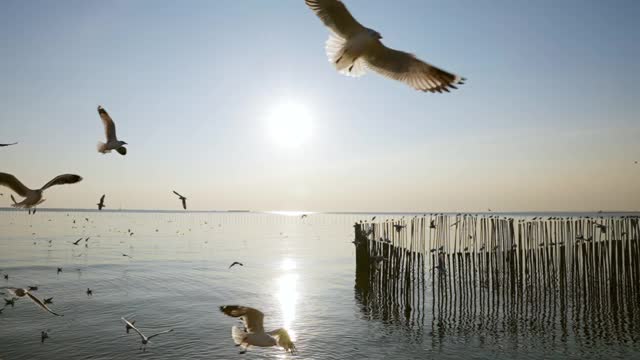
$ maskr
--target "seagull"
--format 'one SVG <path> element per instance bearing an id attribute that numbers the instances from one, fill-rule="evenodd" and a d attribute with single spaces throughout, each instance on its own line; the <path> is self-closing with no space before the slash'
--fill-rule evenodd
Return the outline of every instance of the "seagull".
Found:
<path id="1" fill-rule="evenodd" d="M 40 300 L 36 297 L 31 294 L 28 289 L 18 288 L 7 288 L 8 292 L 14 297 L 20 298 L 26 296 L 29 298 L 37 305 L 41 308 L 56 316 L 64 316 L 56 313 L 49 308 Z"/>
<path id="2" fill-rule="evenodd" d="M 436 227 L 435 220 L 431 220 L 430 223 L 430 227 L 431 229 L 435 229 Z"/>
<path id="3" fill-rule="evenodd" d="M 28 289 L 28 291 L 36 291 L 38 290 L 38 286 L 29 286 Z"/>
<path id="4" fill-rule="evenodd" d="M 146 351 L 146 346 L 150 339 L 159 335 L 173 331 L 173 329 L 171 329 L 158 333 L 155 334 L 148 337 L 146 336 L 137 328 L 132 323 L 128 321 L 123 317 L 121 317 L 122 321 L 125 322 L 126 326 L 129 327 L 135 331 L 141 337 L 141 341 L 143 346 L 143 351 Z"/>
<path id="5" fill-rule="evenodd" d="M 74 242 L 73 241 L 73 245 L 77 245 L 75 246 L 79 245 L 79 242 L 84 238 L 80 238 Z"/>
<path id="6" fill-rule="evenodd" d="M 178 193 L 175 190 L 172 192 L 180 198 L 178 199 L 182 201 L 183 209 L 186 210 L 187 208 L 186 202 L 187 198 Z"/>
<path id="7" fill-rule="evenodd" d="M 52 301 L 53 297 L 49 297 L 51 298 L 44 298 L 43 301 L 44 299 L 43 303 L 46 304 L 50 304 L 54 303 Z"/>
<path id="8" fill-rule="evenodd" d="M 243 266 L 245 266 L 242 263 L 235 261 L 229 266 L 229 269 L 234 266 L 236 265 Z"/>
<path id="9" fill-rule="evenodd" d="M 7 274 L 5 274 L 4 277 L 5 280 L 8 280 L 9 279 L 9 275 Z"/>
<path id="10" fill-rule="evenodd" d="M 0 184 L 10 188 L 19 195 L 26 198 L 26 199 L 18 203 L 14 201 L 13 207 L 22 208 L 31 208 L 45 201 L 43 197 L 43 192 L 48 188 L 55 185 L 72 184 L 82 181 L 82 176 L 71 174 L 64 174 L 56 177 L 47 183 L 42 188 L 35 190 L 29 189 L 24 185 L 13 175 L 5 173 L 0 173 Z"/>
<path id="11" fill-rule="evenodd" d="M 41 332 L 41 343 L 44 343 L 45 339 L 49 338 L 48 333 L 48 329 L 46 330 Z"/>
<path id="12" fill-rule="evenodd" d="M 132 257 L 130 255 L 122 253 L 123 258 L 124 257 L 128 257 L 132 259 Z"/>
<path id="13" fill-rule="evenodd" d="M 93 291 L 89 288 L 87 288 L 86 292 L 87 296 L 91 296 L 93 295 Z"/>
<path id="14" fill-rule="evenodd" d="M 404 225 L 394 224 L 393 226 L 395 230 L 399 233 L 402 229 L 406 227 L 406 225 Z"/>
<path id="15" fill-rule="evenodd" d="M 127 145 L 127 143 L 123 141 L 117 140 L 115 125 L 113 121 L 109 115 L 106 111 L 102 106 L 98 106 L 97 110 L 103 123 L 105 129 L 106 143 L 98 142 L 98 152 L 104 154 L 115 150 L 123 156 L 127 154 L 127 149 L 122 145 Z"/>
<path id="16" fill-rule="evenodd" d="M 373 216 L 371 220 L 372 221 L 374 221 L 376 218 L 376 216 Z"/>
<path id="17" fill-rule="evenodd" d="M 7 304 L 8 305 L 11 305 L 13 308 L 15 304 L 15 298 L 7 299 L 5 297 L 4 301 L 5 299 L 5 308 Z M 3 308 L 4 310 L 4 307 Z"/>
<path id="18" fill-rule="evenodd" d="M 263 324 L 264 314 L 258 310 L 250 307 L 234 305 L 227 305 L 225 306 L 220 306 L 220 311 L 229 316 L 234 317 L 240 317 L 244 324 L 245 329 L 243 330 L 234 325 L 232 328 L 232 337 L 237 346 L 242 346 L 243 350 L 239 353 L 245 354 L 249 346 L 269 347 L 277 345 L 292 353 L 296 350 L 294 343 L 292 342 L 288 333 L 283 327 L 269 332 L 265 332 Z"/>
<path id="19" fill-rule="evenodd" d="M 104 194 L 103 194 L 100 199 L 100 201 L 97 205 L 99 210 L 101 211 L 105 206 L 104 202 L 105 196 Z"/>
<path id="20" fill-rule="evenodd" d="M 0 143 L 0 147 L 5 147 L 15 145 L 19 143 L 17 142 L 13 142 L 15 143 L 1 144 Z"/>
<path id="21" fill-rule="evenodd" d="M 338 71 L 343 74 L 356 77 L 363 76 L 368 68 L 386 77 L 403 82 L 417 90 L 425 92 L 449 92 L 450 88 L 457 89 L 456 84 L 464 84 L 465 78 L 448 72 L 427 63 L 417 58 L 413 54 L 388 48 L 381 43 L 382 36 L 377 31 L 364 27 L 353 17 L 342 2 L 338 0 L 305 0 L 308 7 L 312 9 L 330 31 L 330 35 L 326 43 L 325 48 L 329 61 L 333 63 Z"/>

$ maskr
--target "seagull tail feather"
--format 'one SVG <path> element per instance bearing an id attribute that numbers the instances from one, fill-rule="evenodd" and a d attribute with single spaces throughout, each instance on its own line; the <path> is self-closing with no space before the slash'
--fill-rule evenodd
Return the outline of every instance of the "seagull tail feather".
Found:
<path id="1" fill-rule="evenodd" d="M 110 152 L 111 151 L 106 148 L 106 143 L 100 142 L 98 142 L 97 147 L 98 152 L 102 153 L 103 154 Z"/>
<path id="2" fill-rule="evenodd" d="M 239 345 L 242 344 L 245 339 L 247 335 L 247 332 L 240 328 L 236 326 L 232 326 L 232 337 L 235 343 L 235 344 Z"/>

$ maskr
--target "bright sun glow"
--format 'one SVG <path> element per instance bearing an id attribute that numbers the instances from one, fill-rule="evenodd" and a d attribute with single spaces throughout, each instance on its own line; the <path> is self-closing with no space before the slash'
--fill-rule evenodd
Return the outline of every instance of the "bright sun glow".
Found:
<path id="1" fill-rule="evenodd" d="M 268 132 L 270 137 L 277 145 L 285 147 L 298 147 L 306 143 L 310 137 L 312 132 L 312 120 L 309 111 L 304 105 L 293 102 L 284 102 L 274 107 L 271 111 L 267 119 Z"/>
<path id="2" fill-rule="evenodd" d="M 277 279 L 278 287 L 277 297 L 280 303 L 283 316 L 283 326 L 288 332 L 294 342 L 296 339 L 295 329 L 291 329 L 295 319 L 296 305 L 298 299 L 297 282 L 299 276 L 294 271 L 296 268 L 296 263 L 293 259 L 285 258 L 282 262 L 280 267 L 283 272 L 281 276 Z"/>

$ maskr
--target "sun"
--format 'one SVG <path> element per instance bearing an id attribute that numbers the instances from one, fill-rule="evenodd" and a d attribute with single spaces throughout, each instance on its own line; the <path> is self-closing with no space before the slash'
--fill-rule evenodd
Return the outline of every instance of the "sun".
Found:
<path id="1" fill-rule="evenodd" d="M 304 144 L 307 143 L 312 133 L 312 120 L 309 111 L 304 105 L 291 101 L 287 101 L 279 104 L 273 107 L 267 118 L 267 127 L 269 136 L 274 143 L 280 146 L 290 148 L 299 147 Z"/>

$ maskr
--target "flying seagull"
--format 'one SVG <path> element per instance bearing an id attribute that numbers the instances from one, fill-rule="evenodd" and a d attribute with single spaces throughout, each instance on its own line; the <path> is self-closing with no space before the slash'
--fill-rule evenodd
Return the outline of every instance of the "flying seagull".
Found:
<path id="1" fill-rule="evenodd" d="M 44 299 L 43 303 L 46 304 L 53 304 L 53 297 L 49 297 L 51 298 L 44 298 L 43 301 Z"/>
<path id="2" fill-rule="evenodd" d="M 243 264 L 239 262 L 235 261 L 229 266 L 229 269 L 236 265 L 243 266 Z"/>
<path id="3" fill-rule="evenodd" d="M 311 8 L 330 31 L 329 37 L 325 45 L 326 55 L 340 73 L 350 76 L 358 77 L 364 75 L 368 68 L 386 77 L 403 82 L 417 90 L 425 92 L 449 92 L 449 89 L 457 89 L 456 85 L 464 83 L 465 78 L 456 75 L 429 64 L 417 58 L 412 54 L 386 47 L 380 40 L 382 36 L 377 31 L 364 27 L 351 15 L 341 0 L 305 0 L 306 4 Z"/>
<path id="4" fill-rule="evenodd" d="M 402 229 L 406 227 L 406 225 L 394 224 L 393 226 L 394 228 L 398 233 L 401 232 Z"/>
<path id="5" fill-rule="evenodd" d="M 105 129 L 106 143 L 98 142 L 98 152 L 103 154 L 116 150 L 119 154 L 123 155 L 127 155 L 127 149 L 122 145 L 127 145 L 127 143 L 123 141 L 118 140 L 116 135 L 116 131 L 115 124 L 109 115 L 106 111 L 102 106 L 98 106 L 97 110 L 103 123 Z"/>
<path id="6" fill-rule="evenodd" d="M 229 316 L 234 317 L 240 317 L 244 324 L 245 330 L 241 329 L 236 326 L 232 326 L 232 337 L 236 345 L 244 347 L 240 354 L 245 353 L 250 345 L 264 347 L 279 346 L 292 353 L 296 350 L 293 342 L 292 342 L 288 333 L 283 327 L 269 332 L 265 332 L 263 325 L 264 314 L 256 309 L 249 307 L 234 305 L 227 305 L 225 306 L 220 306 L 220 311 Z"/>
<path id="7" fill-rule="evenodd" d="M 158 333 L 155 334 L 148 337 L 146 336 L 137 328 L 132 323 L 128 321 L 123 317 L 121 319 L 125 324 L 127 328 L 130 328 L 134 330 L 141 338 L 142 345 L 143 347 L 143 351 L 147 350 L 146 349 L 146 346 L 150 339 L 159 335 L 173 331 L 173 329 L 171 329 Z"/>
<path id="8" fill-rule="evenodd" d="M 13 175 L 6 173 L 0 173 L 0 184 L 10 188 L 19 195 L 26 198 L 21 202 L 14 202 L 13 207 L 22 208 L 31 208 L 45 201 L 43 197 L 43 192 L 50 187 L 57 185 L 72 184 L 82 181 L 82 177 L 78 175 L 68 174 L 59 175 L 44 185 L 42 188 L 34 190 L 28 188 L 24 185 Z"/>
<path id="9" fill-rule="evenodd" d="M 0 143 L 0 147 L 5 147 L 15 145 L 19 143 L 17 142 L 13 142 L 15 143 L 1 144 Z"/>
<path id="10" fill-rule="evenodd" d="M 104 201 L 105 198 L 105 194 L 103 194 L 100 199 L 100 201 L 97 205 L 99 210 L 101 211 L 105 206 Z"/>
<path id="11" fill-rule="evenodd" d="M 74 242 L 73 241 L 73 245 L 79 245 L 79 242 L 84 238 L 80 238 Z"/>
<path id="12" fill-rule="evenodd" d="M 37 305 L 41 308 L 56 316 L 64 316 L 56 313 L 49 308 L 40 300 L 36 297 L 31 294 L 28 289 L 18 288 L 7 288 L 7 291 L 13 296 L 19 298 L 26 296 L 29 298 Z"/>
<path id="13" fill-rule="evenodd" d="M 125 327 L 126 333 L 128 334 L 132 328 L 131 324 L 132 325 L 134 325 L 136 321 L 134 320 L 132 321 L 131 322 L 126 324 Z"/>
<path id="14" fill-rule="evenodd" d="M 183 209 L 185 209 L 186 211 L 187 207 L 186 202 L 187 198 L 178 193 L 175 190 L 172 192 L 180 198 L 178 199 L 182 201 Z"/>

